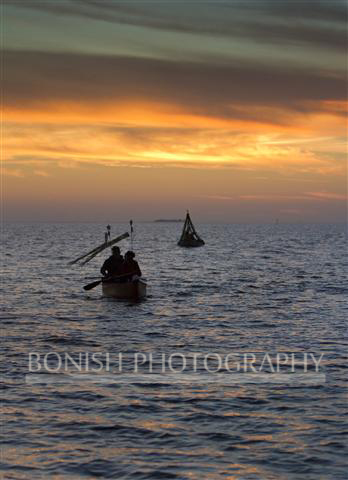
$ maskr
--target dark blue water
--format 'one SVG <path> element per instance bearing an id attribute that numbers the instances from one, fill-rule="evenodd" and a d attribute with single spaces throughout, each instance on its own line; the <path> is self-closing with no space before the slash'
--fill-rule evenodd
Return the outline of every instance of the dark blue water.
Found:
<path id="1" fill-rule="evenodd" d="M 31 225 L 17 224 L 5 226 L 3 234 L 2 330 L 3 416 L 3 444 L 1 469 L 4 479 L 92 479 L 99 478 L 172 479 L 347 479 L 345 468 L 345 436 L 347 416 L 345 383 L 347 376 L 346 352 L 347 278 L 345 227 L 329 225 L 200 225 L 198 229 L 207 244 L 204 248 L 188 250 L 176 246 L 180 224 L 136 224 L 135 250 L 149 285 L 149 299 L 139 303 L 119 302 L 101 297 L 100 288 L 86 292 L 81 287 L 97 274 L 104 254 L 84 267 L 68 266 L 67 262 L 100 243 L 103 238 L 104 225 L 44 224 Z M 29 352 L 51 352 L 76 354 L 83 352 L 109 352 L 112 362 L 121 351 L 130 356 L 135 352 L 171 353 L 214 352 L 224 355 L 233 352 L 298 352 L 325 353 L 320 368 L 326 375 L 326 381 L 314 386 L 304 385 L 239 384 L 224 386 L 218 383 L 201 384 L 82 384 L 77 381 L 66 384 L 25 384 Z M 125 232 L 127 225 L 113 225 L 113 235 Z M 126 240 L 121 246 L 124 252 L 130 246 Z"/>

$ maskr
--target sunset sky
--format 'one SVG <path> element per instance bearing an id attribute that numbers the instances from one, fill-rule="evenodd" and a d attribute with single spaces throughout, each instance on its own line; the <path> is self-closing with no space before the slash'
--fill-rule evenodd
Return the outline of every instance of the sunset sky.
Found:
<path id="1" fill-rule="evenodd" d="M 347 76 L 347 2 L 338 0 L 268 1 L 198 1 L 10 0 L 2 4 L 3 52 L 2 56 L 3 78 L 2 164 L 5 210 L 5 219 L 36 221 L 115 221 L 179 217 L 189 208 L 197 221 L 218 222 L 273 222 L 277 217 L 282 222 L 341 222 L 345 220 L 347 143 L 346 138 Z"/>

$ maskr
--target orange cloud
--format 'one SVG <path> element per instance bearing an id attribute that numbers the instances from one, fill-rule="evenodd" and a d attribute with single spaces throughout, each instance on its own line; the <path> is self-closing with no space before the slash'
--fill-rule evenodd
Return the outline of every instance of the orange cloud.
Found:
<path id="1" fill-rule="evenodd" d="M 347 200 L 348 198 L 348 196 L 345 194 L 341 194 L 326 192 L 307 192 L 307 195 L 316 199 L 329 200 Z"/>
<path id="2" fill-rule="evenodd" d="M 320 102 L 315 105 L 311 104 L 311 111 L 302 112 L 290 111 L 275 107 L 256 105 L 252 106 L 233 104 L 233 114 L 225 117 L 213 112 L 208 115 L 174 103 L 167 103 L 156 101 L 147 101 L 94 102 L 92 98 L 89 102 L 63 101 L 57 102 L 47 101 L 37 106 L 27 106 L 26 108 L 15 106 L 3 107 L 3 117 L 7 122 L 27 124 L 54 124 L 74 125 L 78 124 L 91 125 L 123 125 L 149 127 L 172 127 L 224 129 L 229 129 L 270 133 L 285 133 L 296 134 L 303 137 L 322 132 L 325 136 L 332 135 L 346 135 L 346 123 L 342 114 L 345 108 L 345 102 L 334 102 L 335 108 L 327 108 L 333 103 L 327 102 Z"/>
<path id="3" fill-rule="evenodd" d="M 6 167 L 2 167 L 1 170 L 1 174 L 5 176 L 15 177 L 20 178 L 24 177 L 25 175 L 23 171 L 17 168 Z"/>
<path id="4" fill-rule="evenodd" d="M 315 150 L 310 141 L 312 137 L 308 137 L 308 146 L 304 135 L 302 144 L 293 143 L 291 136 L 277 133 L 249 133 L 223 128 L 159 127 L 63 124 L 39 124 L 35 125 L 11 123 L 5 126 L 4 130 L 6 161 L 16 165 L 22 164 L 31 165 L 37 169 L 44 164 L 55 164 L 63 166 L 76 166 L 80 164 L 151 166 L 172 166 L 222 168 L 232 167 L 241 169 L 252 170 L 276 171 L 287 173 L 294 171 L 303 172 L 316 172 L 322 174 L 343 172 L 344 166 L 340 159 Z M 331 146 L 331 136 L 326 142 Z"/>

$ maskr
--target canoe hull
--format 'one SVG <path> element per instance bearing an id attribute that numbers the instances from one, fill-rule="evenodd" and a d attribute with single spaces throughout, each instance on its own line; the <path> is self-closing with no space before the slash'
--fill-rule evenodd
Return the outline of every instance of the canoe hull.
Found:
<path id="1" fill-rule="evenodd" d="M 140 279 L 135 281 L 122 283 L 106 282 L 102 282 L 102 288 L 103 296 L 112 298 L 121 299 L 141 299 L 146 297 L 147 286 L 146 282 Z"/>

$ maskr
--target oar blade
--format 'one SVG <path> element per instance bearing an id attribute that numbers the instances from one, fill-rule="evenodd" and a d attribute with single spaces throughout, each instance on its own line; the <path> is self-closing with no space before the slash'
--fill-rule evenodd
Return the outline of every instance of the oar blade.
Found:
<path id="1" fill-rule="evenodd" d="M 86 291 L 88 291 L 94 288 L 99 285 L 102 281 L 103 280 L 100 280 L 96 281 L 84 286 L 83 289 Z"/>

